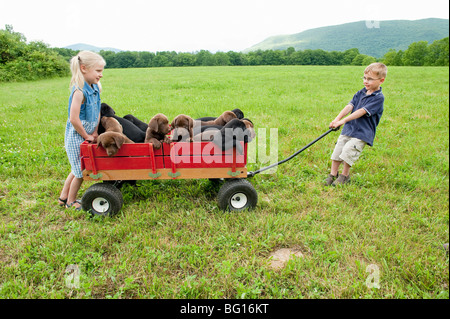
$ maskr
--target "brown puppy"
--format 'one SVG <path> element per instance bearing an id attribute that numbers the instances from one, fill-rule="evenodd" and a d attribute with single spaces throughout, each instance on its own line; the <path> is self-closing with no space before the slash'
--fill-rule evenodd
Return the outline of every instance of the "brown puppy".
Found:
<path id="1" fill-rule="evenodd" d="M 171 126 L 172 131 L 173 129 L 172 137 L 172 141 L 176 142 L 187 141 L 192 142 L 193 140 L 193 132 L 194 120 L 189 116 L 182 114 L 180 114 L 172 121 Z"/>
<path id="2" fill-rule="evenodd" d="M 105 132 L 114 132 L 123 133 L 123 129 L 122 126 L 116 119 L 112 117 L 107 117 L 105 116 L 101 118 L 101 123 L 105 130 Z"/>
<path id="3" fill-rule="evenodd" d="M 220 115 L 216 120 L 211 121 L 201 122 L 201 124 L 202 126 L 207 125 L 215 125 L 224 126 L 233 119 L 237 118 L 236 114 L 231 111 L 226 111 Z"/>
<path id="4" fill-rule="evenodd" d="M 119 132 L 107 132 L 100 134 L 97 139 L 97 148 L 101 145 L 106 151 L 109 157 L 110 156 L 114 156 L 122 146 L 125 143 L 134 143 L 133 141 L 128 138 L 123 134 Z"/>
<path id="5" fill-rule="evenodd" d="M 152 143 L 154 148 L 157 149 L 161 148 L 161 142 L 170 143 L 170 140 L 166 136 L 170 131 L 169 121 L 167 117 L 161 113 L 157 113 L 150 121 L 146 133 L 146 137 L 144 143 Z"/>
<path id="6" fill-rule="evenodd" d="M 256 132 L 255 132 L 253 123 L 249 120 L 250 119 L 245 118 L 243 119 L 242 120 L 246 126 L 246 130 L 250 133 L 250 138 L 253 139 L 256 137 Z"/>

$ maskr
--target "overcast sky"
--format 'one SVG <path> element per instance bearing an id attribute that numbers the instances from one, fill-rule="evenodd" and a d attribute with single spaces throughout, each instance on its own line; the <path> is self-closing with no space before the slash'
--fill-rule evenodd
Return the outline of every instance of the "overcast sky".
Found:
<path id="1" fill-rule="evenodd" d="M 194 52 L 203 49 L 211 51 L 241 51 L 274 35 L 298 33 L 313 28 L 365 20 L 413 20 L 427 18 L 449 18 L 449 0 L 381 0 L 373 1 L 349 0 L 314 0 L 310 1 L 290 0 L 146 0 L 38 0 L 0 0 L 0 29 L 4 29 L 6 24 L 12 25 L 15 31 L 24 34 L 28 41 L 40 40 L 56 48 L 78 43 L 85 43 L 100 47 L 111 47 L 124 50 L 153 52 L 160 51 Z"/>

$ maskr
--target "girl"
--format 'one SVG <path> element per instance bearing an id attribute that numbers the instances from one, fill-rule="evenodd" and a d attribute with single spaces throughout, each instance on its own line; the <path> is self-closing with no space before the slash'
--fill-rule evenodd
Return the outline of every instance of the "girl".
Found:
<path id="1" fill-rule="evenodd" d="M 71 84 L 70 82 L 71 93 L 69 100 L 68 118 L 65 133 L 65 147 L 71 167 L 71 172 L 68 176 L 65 182 L 58 201 L 59 205 L 67 208 L 72 207 L 81 210 L 81 202 L 75 199 L 81 186 L 83 179 L 81 168 L 80 146 L 83 141 L 95 142 L 98 135 L 97 131 L 100 115 L 101 100 L 100 98 L 101 86 L 100 81 L 106 63 L 104 59 L 96 53 L 88 51 L 82 51 L 72 58 L 70 64 L 72 75 Z"/>

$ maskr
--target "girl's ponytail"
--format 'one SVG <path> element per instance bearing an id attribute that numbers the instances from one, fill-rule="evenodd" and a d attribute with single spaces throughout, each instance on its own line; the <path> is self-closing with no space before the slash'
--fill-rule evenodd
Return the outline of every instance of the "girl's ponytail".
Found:
<path id="1" fill-rule="evenodd" d="M 81 64 L 81 59 L 79 55 L 72 57 L 71 61 L 70 62 L 70 67 L 72 75 L 71 81 L 70 84 L 70 89 L 76 88 L 77 89 L 82 90 L 84 86 L 84 78 L 80 68 Z"/>

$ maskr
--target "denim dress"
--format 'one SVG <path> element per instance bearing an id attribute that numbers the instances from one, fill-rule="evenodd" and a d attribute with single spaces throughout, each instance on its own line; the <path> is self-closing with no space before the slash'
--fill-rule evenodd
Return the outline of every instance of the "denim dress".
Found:
<path id="1" fill-rule="evenodd" d="M 84 102 L 81 106 L 80 113 L 80 120 L 85 130 L 89 135 L 93 134 L 98 124 L 100 113 L 101 101 L 99 88 L 95 83 L 91 86 L 85 82 L 83 88 Z M 68 119 L 66 124 L 65 137 L 65 147 L 71 167 L 71 171 L 75 177 L 82 178 L 80 149 L 80 145 L 84 142 L 84 138 L 76 131 L 70 120 L 70 110 L 74 93 L 77 88 L 73 87 L 71 93 L 69 100 L 68 115 Z"/>

